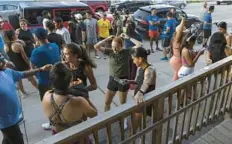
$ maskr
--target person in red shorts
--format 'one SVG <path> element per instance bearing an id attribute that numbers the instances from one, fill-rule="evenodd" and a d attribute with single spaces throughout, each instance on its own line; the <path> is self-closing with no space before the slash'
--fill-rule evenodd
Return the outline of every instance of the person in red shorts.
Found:
<path id="1" fill-rule="evenodd" d="M 158 37 L 159 39 L 159 28 L 160 20 L 158 16 L 156 15 L 157 11 L 154 7 L 151 11 L 151 15 L 149 15 L 147 19 L 149 23 L 149 30 L 150 44 L 151 52 L 154 53 L 153 46 L 153 42 L 155 38 L 156 41 L 156 50 L 162 51 L 159 48 Z"/>

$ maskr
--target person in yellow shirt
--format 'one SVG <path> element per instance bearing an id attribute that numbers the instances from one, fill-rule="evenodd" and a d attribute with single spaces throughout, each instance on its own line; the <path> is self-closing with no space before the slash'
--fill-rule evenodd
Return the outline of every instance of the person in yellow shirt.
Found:
<path id="1" fill-rule="evenodd" d="M 100 40 L 102 40 L 110 36 L 110 32 L 111 26 L 110 22 L 107 18 L 106 20 L 106 14 L 103 14 L 103 17 L 99 20 L 98 21 L 98 33 Z"/>
<path id="2" fill-rule="evenodd" d="M 103 13 L 103 17 L 99 20 L 98 21 L 98 36 L 101 41 L 110 36 L 111 23 L 110 22 L 106 17 L 108 15 L 104 14 Z M 105 54 L 104 59 L 106 59 L 106 55 Z M 106 44 L 105 47 L 107 47 Z"/>

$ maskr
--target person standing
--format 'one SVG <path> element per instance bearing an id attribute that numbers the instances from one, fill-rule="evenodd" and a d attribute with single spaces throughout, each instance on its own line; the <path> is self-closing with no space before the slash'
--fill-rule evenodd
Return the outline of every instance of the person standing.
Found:
<path id="1" fill-rule="evenodd" d="M 120 16 L 118 12 L 114 12 L 113 16 L 113 20 L 111 24 L 112 30 L 112 35 L 119 36 L 120 36 L 123 31 L 123 23 Z"/>
<path id="2" fill-rule="evenodd" d="M 110 109 L 110 107 L 113 99 L 118 91 L 119 95 L 120 103 L 122 104 L 126 103 L 128 91 L 129 89 L 129 84 L 124 85 L 118 82 L 118 79 L 127 79 L 129 75 L 128 72 L 129 65 L 128 61 L 131 54 L 132 49 L 134 48 L 138 48 L 142 46 L 142 43 L 133 38 L 130 37 L 125 34 L 121 34 L 121 37 L 110 36 L 106 39 L 97 43 L 94 47 L 98 50 L 108 55 L 109 57 L 109 62 L 110 72 L 109 81 L 107 86 L 105 104 L 105 111 L 111 110 Z M 131 40 L 135 45 L 134 47 L 130 49 L 129 48 L 125 49 L 123 47 L 123 42 L 122 38 Z M 108 40 L 112 40 L 112 48 L 107 48 L 103 47 L 103 46 Z"/>
<path id="3" fill-rule="evenodd" d="M 150 14 L 147 19 L 149 23 L 149 30 L 150 44 L 150 48 L 152 53 L 154 53 L 153 46 L 153 42 L 155 38 L 156 44 L 156 50 L 160 50 L 159 47 L 158 38 L 159 40 L 159 28 L 160 20 L 158 16 L 156 15 L 157 11 L 155 8 L 152 8 L 151 12 L 151 16 Z"/>
<path id="4" fill-rule="evenodd" d="M 92 13 L 89 11 L 87 12 L 86 13 L 86 20 L 84 21 L 86 28 L 86 38 L 87 38 L 86 42 L 86 46 L 89 57 L 90 55 L 90 49 L 93 48 L 94 48 L 94 46 L 97 42 L 97 35 L 98 37 L 97 30 L 97 20 L 92 17 Z M 97 59 L 101 59 L 100 58 L 97 53 L 97 50 L 94 49 L 95 54 L 95 58 Z"/>
<path id="5" fill-rule="evenodd" d="M 32 57 L 31 56 L 31 52 L 33 51 L 34 47 L 34 45 L 35 41 L 31 31 L 30 30 L 29 28 L 28 30 L 28 25 L 27 25 L 28 23 L 26 19 L 20 19 L 19 24 L 20 24 L 20 28 L 15 31 L 16 35 L 18 35 L 18 39 L 22 40 L 27 45 L 24 48 L 24 49 L 26 53 L 28 58 Z"/>
<path id="6" fill-rule="evenodd" d="M 60 61 L 60 51 L 58 45 L 57 45 L 54 43 L 49 43 L 47 37 L 48 37 L 47 32 L 46 30 L 42 28 L 38 28 L 35 32 L 35 36 L 38 41 L 40 45 L 41 46 L 33 50 L 31 58 L 30 57 L 32 68 L 41 67 L 47 64 L 52 64 L 52 65 Z M 40 98 L 41 102 L 43 99 L 43 97 L 46 91 L 47 91 L 52 88 L 51 87 L 49 83 L 49 72 L 42 72 L 37 75 L 38 83 Z M 48 123 L 44 124 L 42 126 L 45 130 L 49 130 L 51 129 L 51 125 Z"/>
<path id="7" fill-rule="evenodd" d="M 98 29 L 99 33 L 98 31 L 98 36 L 100 40 L 104 40 L 106 38 L 110 36 L 110 34 L 111 24 L 109 20 L 107 19 L 106 18 L 107 15 L 104 13 L 102 18 L 99 20 L 98 21 Z M 106 56 L 103 58 L 106 59 Z"/>
<path id="8" fill-rule="evenodd" d="M 104 40 L 106 38 L 110 36 L 110 32 L 111 26 L 110 21 L 107 19 L 106 18 L 107 15 L 104 13 L 102 18 L 100 20 L 99 19 L 97 23 L 98 25 L 98 38 L 99 36 L 100 40 Z"/>
<path id="9" fill-rule="evenodd" d="M 212 14 L 214 11 L 214 6 L 210 6 L 208 12 L 205 14 L 203 26 L 203 47 L 207 45 L 209 37 L 211 36 L 212 28 Z"/>
<path id="10" fill-rule="evenodd" d="M 55 19 L 54 17 L 54 21 L 57 35 L 58 34 L 60 34 L 65 42 L 65 44 L 67 44 L 71 43 L 71 37 L 69 32 L 63 25 L 63 21 L 61 17 L 56 17 Z"/>
<path id="11" fill-rule="evenodd" d="M 65 44 L 65 43 L 61 35 L 56 33 L 55 32 L 55 27 L 54 23 L 50 20 L 48 21 L 47 21 L 45 25 L 46 25 L 46 29 L 48 32 L 48 37 L 47 37 L 49 42 L 52 43 L 56 43 L 59 47 L 61 52 L 62 48 L 62 45 Z"/>
<path id="12" fill-rule="evenodd" d="M 163 55 L 164 57 L 160 59 L 162 60 L 166 60 L 166 61 L 168 60 L 167 55 L 167 50 L 170 45 L 171 41 L 171 40 L 176 29 L 177 21 L 173 18 L 173 14 L 172 12 L 168 12 L 166 15 L 168 19 L 168 20 L 164 26 L 163 33 L 163 44 L 162 42 L 163 48 Z"/>
<path id="13" fill-rule="evenodd" d="M 221 22 L 217 24 L 218 30 L 223 33 L 226 39 L 227 45 L 229 47 L 231 47 L 232 45 L 231 46 L 232 40 L 232 39 L 231 35 L 228 34 L 227 29 L 227 23 L 225 22 Z"/>
<path id="14" fill-rule="evenodd" d="M 47 10 L 43 10 L 45 11 L 42 11 L 43 20 L 42 23 L 45 30 L 46 28 L 46 22 L 50 20 L 51 19 L 51 15 Z"/>
<path id="15" fill-rule="evenodd" d="M 85 46 L 85 42 L 84 42 L 86 35 L 86 28 L 83 20 L 83 16 L 80 14 L 75 14 L 74 16 L 76 20 L 76 33 L 78 38 L 77 40 L 77 44 L 82 45 L 84 48 Z"/>
<path id="16" fill-rule="evenodd" d="M 31 77 L 41 72 L 48 71 L 50 70 L 51 66 L 52 65 L 46 65 L 42 67 L 35 69 L 27 71 L 21 72 L 6 68 L 6 63 L 7 63 L 3 56 L 0 56 L 0 86 L 1 84 L 0 91 L 0 96 L 1 94 L 0 101 L 1 108 L 0 111 L 0 129 L 2 133 L 3 137 L 2 144 L 24 144 L 23 136 L 20 130 L 19 125 L 20 120 L 22 117 L 22 110 L 18 97 L 17 93 L 17 89 L 15 85 L 16 82 L 25 78 Z"/>
<path id="17" fill-rule="evenodd" d="M 9 31 L 4 31 L 3 34 L 5 41 L 5 45 L 4 47 L 5 51 L 9 58 L 11 62 L 15 65 L 15 69 L 18 71 L 25 71 L 30 69 L 30 62 L 25 52 L 22 44 L 18 41 L 14 31 L 12 30 L 7 30 Z M 18 86 L 20 90 L 22 93 L 22 98 L 25 98 L 26 95 L 28 95 L 25 91 L 23 84 L 21 80 L 18 81 Z M 35 88 L 38 89 L 38 85 L 36 80 L 35 77 L 29 77 L 28 79 Z"/>

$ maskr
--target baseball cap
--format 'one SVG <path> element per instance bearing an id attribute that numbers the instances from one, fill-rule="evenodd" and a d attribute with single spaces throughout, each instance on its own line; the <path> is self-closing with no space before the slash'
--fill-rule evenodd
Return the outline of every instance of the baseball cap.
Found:
<path id="1" fill-rule="evenodd" d="M 47 39 L 48 33 L 47 35 L 47 31 L 43 28 L 39 28 L 35 31 L 35 35 L 38 39 L 43 40 Z"/>
<path id="2" fill-rule="evenodd" d="M 83 19 L 83 16 L 80 14 L 76 14 L 73 16 L 77 19 Z"/>

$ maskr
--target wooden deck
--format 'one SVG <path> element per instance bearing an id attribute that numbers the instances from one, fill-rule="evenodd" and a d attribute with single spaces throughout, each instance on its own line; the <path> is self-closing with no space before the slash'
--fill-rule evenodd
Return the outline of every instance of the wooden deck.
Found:
<path id="1" fill-rule="evenodd" d="M 223 122 L 211 130 L 206 134 L 201 137 L 192 144 L 232 144 L 232 119 L 230 119 L 223 121 Z"/>

